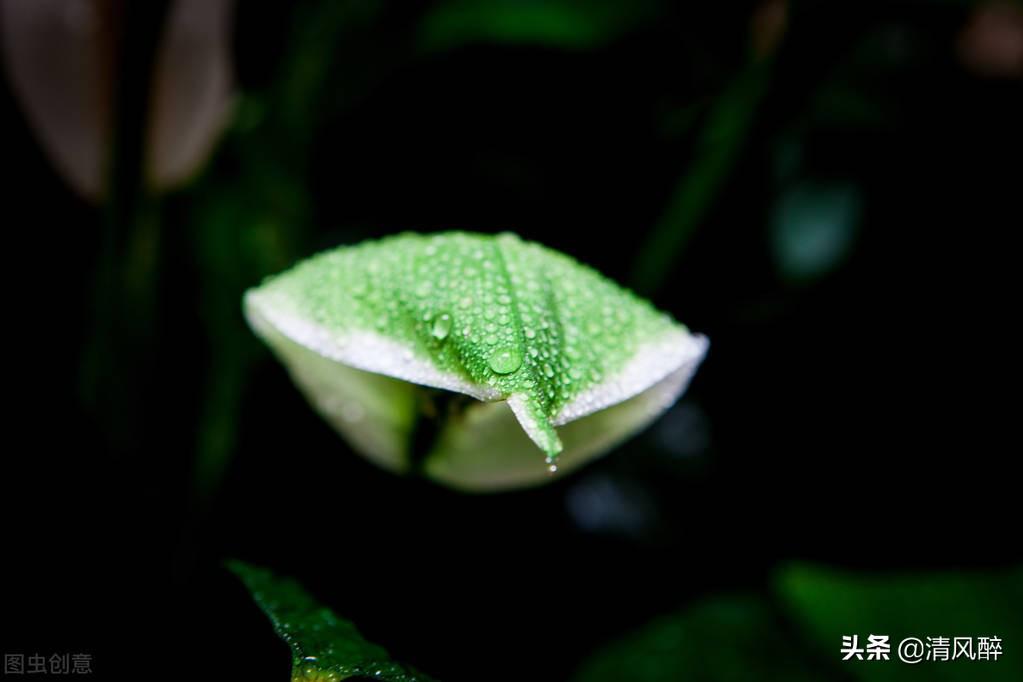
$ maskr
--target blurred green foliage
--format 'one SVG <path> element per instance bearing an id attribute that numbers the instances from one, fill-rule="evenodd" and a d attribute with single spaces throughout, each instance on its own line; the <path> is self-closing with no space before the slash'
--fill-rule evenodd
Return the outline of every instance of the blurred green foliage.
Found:
<path id="1" fill-rule="evenodd" d="M 310 3 L 295 15 L 282 62 L 267 89 L 242 93 L 235 123 L 222 145 L 216 164 L 194 189 L 194 238 L 200 257 L 204 312 L 213 358 L 200 446 L 200 470 L 207 487 L 216 481 L 235 443 L 239 407 L 251 362 L 260 352 L 235 310 L 245 288 L 317 247 L 309 172 L 318 139 L 394 67 L 408 67 L 401 49 L 387 59 L 359 33 L 371 34 L 386 8 L 378 3 Z M 841 662 L 839 651 L 842 634 L 887 633 L 895 646 L 902 636 L 998 635 L 1011 642 L 1023 635 L 1018 604 L 1023 603 L 1019 573 L 990 574 L 914 573 L 902 577 L 846 573 L 800 564 L 783 569 L 771 586 L 759 592 L 703 597 L 675 615 L 664 616 L 593 654 L 575 673 L 576 682 L 699 680 L 889 680 L 912 676 L 921 679 L 1023 679 L 1018 661 L 927 663 L 914 667 L 898 662 Z M 857 240 L 863 200 L 857 184 L 844 178 L 809 181 L 804 136 L 814 126 L 843 131 L 884 129 L 902 114 L 893 93 L 913 73 L 909 67 L 882 81 L 877 56 L 893 50 L 882 31 L 866 35 L 828 77 L 817 77 L 803 111 L 782 124 L 775 156 L 776 184 L 772 212 L 764 221 L 764 241 L 780 279 L 790 283 L 812 284 L 843 265 Z M 730 72 L 714 74 L 702 97 L 668 96 L 657 111 L 656 124 L 666 140 L 681 136 L 688 146 L 676 162 L 677 180 L 668 189 L 658 217 L 632 257 L 631 285 L 648 294 L 664 286 L 680 254 L 718 204 L 736 200 L 724 194 L 775 78 L 774 56 L 749 53 Z M 479 45 L 532 46 L 575 52 L 601 50 L 657 17 L 657 2 L 496 1 L 451 0 L 430 6 L 408 33 L 408 42 L 434 56 Z M 289 631 L 296 657 L 350 637 L 354 629 L 319 634 L 313 649 L 300 645 L 264 597 L 267 590 L 287 589 L 291 601 L 301 588 L 274 583 L 268 573 L 237 568 L 282 632 Z M 349 238 L 362 228 L 350 225 Z"/>
<path id="2" fill-rule="evenodd" d="M 582 665 L 574 678 L 575 682 L 611 682 L 615 680 L 662 682 L 690 680 L 729 682 L 753 678 L 761 680 L 861 680 L 865 682 L 912 679 L 927 680 L 1017 680 L 1023 678 L 1023 664 L 1004 648 L 1023 637 L 1023 615 L 1016 607 L 1023 599 L 1023 574 L 1019 571 L 944 573 L 912 573 L 898 576 L 849 572 L 808 564 L 792 564 L 778 571 L 767 596 L 754 593 L 726 595 L 706 598 L 675 615 L 665 616 L 601 650 Z M 913 665 L 898 660 L 898 645 L 905 637 L 946 637 L 951 641 L 955 636 L 1001 638 L 1003 653 L 995 660 L 922 661 Z M 841 660 L 842 636 L 858 635 L 858 647 L 866 647 L 869 634 L 890 636 L 890 660 Z"/>
<path id="3" fill-rule="evenodd" d="M 592 48 L 619 36 L 651 17 L 656 0 L 637 0 L 628 3 L 617 0 L 599 0 L 587 2 L 578 0 L 449 0 L 440 3 L 426 16 L 421 29 L 420 40 L 425 48 L 431 50 L 449 49 L 468 44 L 509 43 L 546 45 L 566 49 Z"/>
<path id="4" fill-rule="evenodd" d="M 834 183 L 804 183 L 787 189 L 778 199 L 771 216 L 771 247 L 776 266 L 782 277 L 793 282 L 806 283 L 835 270 L 852 252 L 857 230 L 861 201 L 856 188 L 848 184 Z"/>
<path id="5" fill-rule="evenodd" d="M 243 292 L 259 280 L 290 265 L 299 255 L 307 251 L 313 213 L 307 173 L 320 117 L 326 117 L 322 102 L 330 98 L 331 69 L 338 46 L 374 19 L 377 9 L 376 3 L 338 2 L 306 5 L 298 12 L 290 31 L 289 48 L 272 80 L 272 86 L 260 92 L 248 92 L 240 95 L 234 122 L 222 142 L 218 158 L 193 191 L 192 230 L 204 295 L 202 316 L 207 328 L 212 364 L 201 420 L 196 461 L 197 486 L 205 498 L 216 488 L 235 446 L 239 426 L 238 413 L 251 362 L 263 353 L 239 313 Z"/>
<path id="6" fill-rule="evenodd" d="M 605 648 L 585 662 L 573 678 L 574 682 L 615 682 L 621 680 L 640 682 L 662 682 L 692 680 L 726 682 L 752 679 L 799 682 L 825 679 L 801 648 L 798 639 L 785 629 L 768 601 L 755 594 L 736 594 L 707 599 L 691 606 L 680 614 L 663 617 Z"/>
<path id="7" fill-rule="evenodd" d="M 948 353 L 933 337 L 950 320 L 986 331 L 994 318 L 1012 318 L 993 298 L 998 282 L 968 292 L 969 281 L 993 271 L 997 237 L 1016 214 L 1015 175 L 990 171 L 1018 128 L 1018 81 L 982 81 L 955 60 L 956 39 L 975 2 L 913 2 L 835 11 L 808 3 L 766 3 L 789 13 L 751 30 L 748 14 L 648 0 L 452 1 L 404 4 L 345 0 L 243 5 L 258 28 L 244 58 L 234 117 L 207 169 L 188 187 L 168 196 L 146 196 L 140 179 L 143 97 L 161 8 L 148 10 L 128 50 L 136 67 L 125 77 L 104 244 L 95 256 L 97 290 L 81 316 L 95 327 L 81 358 L 84 401 L 102 417 L 90 422 L 122 459 L 112 468 L 78 464 L 147 499 L 112 497 L 117 522 L 134 514 L 140 527 L 109 531 L 116 552 L 129 534 L 162 560 L 178 493 L 151 496 L 193 444 L 198 497 L 214 501 L 231 457 L 248 444 L 251 459 L 263 457 L 266 489 L 231 497 L 206 540 L 218 553 L 238 535 L 247 552 L 282 547 L 334 581 L 343 569 L 364 577 L 339 586 L 379 605 L 397 582 L 378 567 L 389 561 L 403 574 L 436 571 L 407 591 L 410 612 L 416 592 L 436 590 L 456 614 L 472 614 L 470 590 L 506 590 L 549 612 L 529 616 L 586 626 L 605 596 L 637 588 L 589 576 L 591 565 L 623 556 L 660 564 L 663 556 L 568 533 L 560 499 L 528 497 L 477 504 L 406 486 L 399 491 L 424 504 L 410 512 L 386 502 L 398 483 L 355 469 L 339 469 L 361 514 L 345 532 L 357 537 L 365 571 L 319 558 L 295 543 L 295 510 L 308 537 L 336 537 L 339 519 L 356 518 L 320 474 L 340 446 L 303 421 L 281 408 L 293 395 L 261 397 L 246 422 L 242 410 L 264 351 L 246 326 L 239 307 L 244 289 L 317 250 L 400 229 L 520 229 L 586 260 L 587 249 L 617 269 L 616 278 L 695 314 L 694 326 L 721 340 L 705 406 L 715 441 L 707 478 L 648 477 L 636 485 L 675 549 L 700 558 L 644 587 L 646 600 L 635 612 L 672 612 L 595 652 L 577 671 L 577 681 L 747 680 L 1023 679 L 1014 644 L 1023 639 L 1020 571 L 939 570 L 960 561 L 998 561 L 1015 551 L 1008 540 L 978 548 L 952 543 L 946 553 L 909 543 L 903 551 L 939 568 L 895 575 L 791 565 L 759 591 L 720 595 L 704 584 L 683 590 L 701 571 L 745 577 L 791 551 L 790 541 L 809 553 L 827 553 L 811 525 L 765 539 L 745 556 L 708 553 L 735 514 L 715 511 L 694 540 L 690 520 L 699 507 L 679 492 L 770 504 L 804 519 L 803 495 L 830 498 L 833 488 L 787 481 L 832 456 L 834 478 L 860 475 L 831 508 L 864 498 L 861 482 L 878 483 L 872 463 L 846 468 L 846 453 L 890 469 L 918 452 L 945 479 L 930 447 L 960 421 L 960 445 L 943 463 L 958 463 L 965 452 L 1001 464 L 979 444 L 999 414 L 963 411 L 987 398 L 935 371 Z M 842 635 L 1000 637 L 1007 652 L 996 662 L 841 662 Z M 549 658 L 569 667 L 592 631 L 550 633 L 541 622 L 528 624 L 542 639 L 522 660 Z M 237 565 L 253 590 L 327 618 L 298 585 Z M 491 544 L 493 574 L 476 569 L 478 539 L 497 528 L 521 530 L 520 519 L 541 504 L 544 525 Z M 835 552 L 851 563 L 897 564 L 885 544 L 845 543 Z M 359 656 L 384 657 L 337 618 L 312 646 L 348 641 Z M 921 492 L 892 483 L 889 506 L 918 518 Z M 424 656 L 447 643 L 447 633 L 412 633 L 404 645 Z M 463 630 L 518 632 L 522 625 L 502 611 Z M 308 439 L 316 473 L 280 474 Z M 906 415 L 937 374 L 941 384 L 918 423 Z M 409 544 L 432 542 L 429 562 L 377 538 L 397 535 Z M 530 562 L 543 552 L 542 591 L 513 559 Z M 592 593 L 576 615 L 561 612 L 577 585 Z M 652 440 L 635 445 L 633 462 L 665 456 Z M 587 564 L 551 590 L 551 566 Z M 775 54 L 750 49 L 757 29 L 781 48 Z M 945 246 L 934 224 L 947 215 L 957 228 Z M 955 403 L 951 418 L 934 427 L 937 401 Z M 82 485 L 76 512 L 92 505 L 96 490 Z M 90 436 L 68 429 L 74 457 Z M 865 252 L 858 279 L 838 277 Z M 82 512 L 82 529 L 108 522 Z M 289 634 L 279 611 L 264 599 L 263 606 Z M 976 467 L 988 487 L 994 468 Z M 772 508 L 764 524 L 786 520 Z M 74 287 L 60 281 L 58 302 Z M 922 226 L 894 237 L 901 224 Z M 143 460 L 150 478 L 135 477 Z M 48 336 L 64 343 L 65 328 Z"/>
<path id="8" fill-rule="evenodd" d="M 676 258 L 716 200 L 737 158 L 757 112 L 759 102 L 770 80 L 770 63 L 754 59 L 719 95 L 699 132 L 691 163 L 678 182 L 661 216 L 635 258 L 631 283 L 638 292 L 651 294 L 663 285 Z"/>
<path id="9" fill-rule="evenodd" d="M 1023 680 L 1023 661 L 1015 654 L 1015 644 L 1023 639 L 1023 614 L 1018 607 L 1023 601 L 1023 570 L 943 572 L 929 573 L 916 572 L 894 575 L 859 573 L 798 564 L 779 571 L 774 586 L 793 620 L 822 655 L 838 661 L 842 636 L 858 635 L 861 648 L 866 643 L 868 634 L 889 635 L 891 644 L 891 661 L 850 660 L 841 664 L 850 675 L 865 682 L 881 682 L 889 680 Z M 907 664 L 898 660 L 897 647 L 903 638 L 945 637 L 950 640 L 956 637 L 999 637 L 1002 641 L 1002 654 L 995 660 L 922 661 L 916 664 Z"/>

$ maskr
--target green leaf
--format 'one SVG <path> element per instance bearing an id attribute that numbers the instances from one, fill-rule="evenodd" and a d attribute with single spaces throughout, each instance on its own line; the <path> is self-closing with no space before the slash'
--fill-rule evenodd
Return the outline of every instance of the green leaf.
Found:
<path id="1" fill-rule="evenodd" d="M 472 43 L 519 43 L 547 45 L 570 49 L 586 49 L 612 40 L 651 15 L 656 4 L 650 0 L 518 0 L 450 0 L 441 4 L 428 15 L 421 30 L 421 42 L 429 49 L 446 49 Z"/>
<path id="2" fill-rule="evenodd" d="M 530 440 L 546 455 L 548 464 L 568 471 L 646 425 L 679 397 L 705 353 L 707 342 L 636 296 L 564 255 L 509 234 L 444 233 L 433 235 L 404 234 L 323 253 L 247 292 L 245 306 L 250 325 L 275 350 L 318 411 L 362 453 L 385 468 L 407 472 L 412 466 L 412 435 L 422 403 L 421 387 L 440 389 L 498 405 L 486 408 L 475 405 L 454 414 L 445 414 L 439 437 L 425 455 L 421 470 L 448 484 L 470 489 L 491 489 L 546 481 L 549 466 L 526 452 Z M 512 430 L 513 416 L 521 426 L 521 433 Z"/>
<path id="3" fill-rule="evenodd" d="M 278 577 L 268 570 L 234 560 L 228 562 L 227 567 L 242 580 L 259 606 L 269 618 L 276 632 L 291 648 L 293 664 L 292 681 L 331 682 L 357 677 L 365 677 L 390 682 L 429 682 L 431 678 L 393 661 L 382 647 L 366 641 L 352 623 L 338 617 L 329 609 L 319 604 L 295 580 Z"/>
<path id="4" fill-rule="evenodd" d="M 798 564 L 781 571 L 776 579 L 776 588 L 791 614 L 823 656 L 839 662 L 849 674 L 866 681 L 907 680 L 1023 680 L 1023 660 L 1009 648 L 1023 640 L 1023 569 L 989 572 L 910 573 L 903 575 L 862 574 Z M 1001 637 L 1008 652 L 994 660 L 925 661 L 910 665 L 897 660 L 897 647 L 903 638 L 956 637 Z M 841 661 L 842 636 L 858 635 L 861 648 L 870 634 L 890 636 L 891 661 Z"/>
<path id="5" fill-rule="evenodd" d="M 807 661 L 796 642 L 789 636 L 766 600 L 754 595 L 730 595 L 711 599 L 693 606 L 682 613 L 663 617 L 604 649 L 583 663 L 573 678 L 574 682 L 679 682 L 687 680 L 706 682 L 741 680 L 783 680 L 787 682 L 820 681 L 827 677 Z"/>

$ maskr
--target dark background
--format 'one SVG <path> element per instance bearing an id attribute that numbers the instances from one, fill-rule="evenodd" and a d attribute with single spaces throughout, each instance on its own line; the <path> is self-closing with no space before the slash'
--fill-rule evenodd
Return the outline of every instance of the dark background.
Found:
<path id="1" fill-rule="evenodd" d="M 950 2 L 697 4 L 605 2 L 567 6 L 580 25 L 534 17 L 502 35 L 475 14 L 445 33 L 445 3 L 238 3 L 231 46 L 238 91 L 237 111 L 198 178 L 168 193 L 143 193 L 124 163 L 106 202 L 76 196 L 42 151 L 14 91 L 0 82 L 0 136 L 7 175 L 4 263 L 6 373 L 2 603 L 4 652 L 90 652 L 98 678 L 287 679 L 288 656 L 244 591 L 219 563 L 234 556 L 290 574 L 395 656 L 445 680 L 565 679 L 590 652 L 653 618 L 722 592 L 764 589 L 780 562 L 804 560 L 873 573 L 988 570 L 1020 563 L 1015 297 L 1023 107 L 1020 62 L 970 53 L 971 28 L 988 4 Z M 240 318 L 241 291 L 316 250 L 404 230 L 511 230 L 569 254 L 642 293 L 712 342 L 709 356 L 683 400 L 650 429 L 578 473 L 530 491 L 473 497 L 381 472 L 357 456 L 316 416 Z M 119 74 L 128 91 L 144 82 L 146 59 L 127 50 Z M 155 224 L 156 243 L 139 265 L 134 240 L 142 220 Z M 126 26 L 159 26 L 156 10 L 126 10 Z"/>

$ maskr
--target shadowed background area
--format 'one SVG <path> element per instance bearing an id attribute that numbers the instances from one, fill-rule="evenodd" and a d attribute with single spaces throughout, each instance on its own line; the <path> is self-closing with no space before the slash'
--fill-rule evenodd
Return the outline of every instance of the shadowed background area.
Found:
<path id="1" fill-rule="evenodd" d="M 1001 636 L 1008 652 L 1023 638 L 1018 509 L 1012 317 L 1023 148 L 1023 8 L 1010 0 L 864 3 L 671 3 L 654 0 L 231 3 L 0 0 L 0 131 L 6 175 L 7 446 L 4 457 L 3 653 L 89 652 L 97 678 L 287 679 L 288 653 L 222 561 L 237 557 L 290 575 L 393 655 L 443 680 L 928 679 L 1019 679 L 1020 659 L 924 665 L 842 663 L 841 634 Z M 650 299 L 713 343 L 688 393 L 652 427 L 580 472 L 533 490 L 475 497 L 380 471 L 355 454 L 311 409 L 241 317 L 241 293 L 266 276 L 322 249 L 406 230 L 511 231 L 563 251 Z"/>

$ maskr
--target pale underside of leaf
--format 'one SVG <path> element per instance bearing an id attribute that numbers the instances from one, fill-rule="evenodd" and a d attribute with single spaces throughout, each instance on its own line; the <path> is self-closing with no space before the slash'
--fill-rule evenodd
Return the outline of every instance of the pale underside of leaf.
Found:
<path id="1" fill-rule="evenodd" d="M 426 474 L 450 486 L 472 492 L 484 492 L 536 485 L 546 480 L 531 454 L 533 444 L 509 413 L 504 403 L 479 403 L 467 411 L 463 423 L 449 426 L 438 441 L 435 454 L 426 461 Z M 694 357 L 643 391 L 627 399 L 559 426 L 557 431 L 565 447 L 557 459 L 557 474 L 561 475 L 575 470 L 595 456 L 607 451 L 647 425 L 671 405 L 686 388 L 703 355 Z M 515 410 L 514 396 L 506 403 Z"/>
<path id="2" fill-rule="evenodd" d="M 426 473 L 455 487 L 473 491 L 536 484 L 545 478 L 531 447 L 549 450 L 548 436 L 530 409 L 528 395 L 518 394 L 505 397 L 491 387 L 476 384 L 437 367 L 407 346 L 367 330 L 340 336 L 307 319 L 299 318 L 257 293 L 250 293 L 245 301 L 250 324 L 275 348 L 319 412 L 373 462 L 396 472 L 408 469 L 408 437 L 417 407 L 407 382 L 468 395 L 482 402 L 444 432 L 426 464 Z M 608 449 L 652 421 L 682 394 L 707 350 L 707 338 L 675 329 L 643 345 L 622 370 L 578 395 L 551 420 L 558 428 L 558 470 L 565 473 L 576 468 L 593 454 Z"/>

